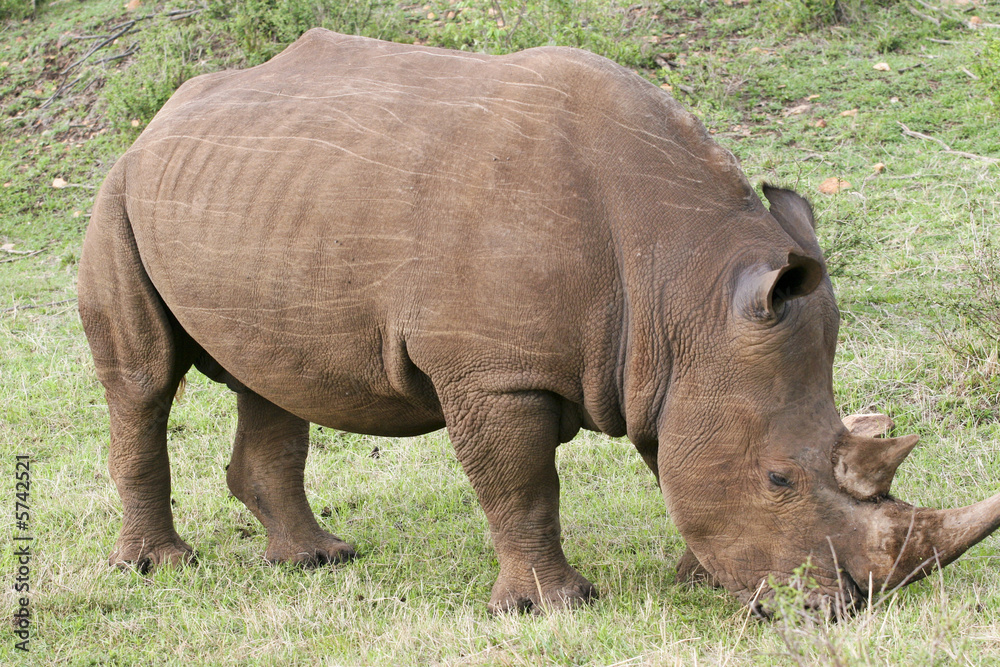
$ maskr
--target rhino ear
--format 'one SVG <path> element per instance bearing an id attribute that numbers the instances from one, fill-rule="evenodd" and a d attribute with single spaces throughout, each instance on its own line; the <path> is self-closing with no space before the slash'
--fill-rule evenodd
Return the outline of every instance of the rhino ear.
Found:
<path id="1" fill-rule="evenodd" d="M 821 283 L 823 276 L 823 268 L 819 261 L 810 257 L 789 252 L 787 264 L 776 270 L 755 271 L 744 275 L 738 293 L 738 305 L 745 314 L 754 319 L 765 321 L 774 321 L 781 317 L 787 303 L 795 299 L 810 294 Z"/>
<path id="2" fill-rule="evenodd" d="M 774 187 L 764 182 L 762 188 L 765 196 L 771 205 L 769 210 L 771 214 L 790 237 L 803 249 L 816 259 L 820 259 L 822 255 L 815 231 L 815 223 L 811 207 L 808 201 L 793 191 Z"/>

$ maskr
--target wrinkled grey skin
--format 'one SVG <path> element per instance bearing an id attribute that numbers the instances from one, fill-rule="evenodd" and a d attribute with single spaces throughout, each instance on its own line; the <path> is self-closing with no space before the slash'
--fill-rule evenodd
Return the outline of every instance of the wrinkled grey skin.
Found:
<path id="1" fill-rule="evenodd" d="M 124 521 L 110 561 L 145 566 L 186 561 L 192 550 L 173 529 L 165 427 L 172 397 L 191 365 L 238 393 L 239 424 L 227 484 L 268 529 L 268 559 L 308 563 L 345 560 L 354 549 L 318 526 L 302 491 L 309 422 L 362 433 L 402 437 L 445 427 L 490 523 L 501 569 L 490 602 L 492 610 L 570 605 L 595 597 L 595 587 L 567 563 L 560 544 L 555 448 L 583 428 L 629 437 L 657 476 L 672 515 L 689 546 L 682 568 L 709 576 L 745 601 L 810 558 L 823 595 L 858 596 L 870 579 L 919 566 L 940 542 L 945 519 L 888 499 L 888 473 L 863 463 L 886 441 L 851 435 L 838 417 L 830 387 L 839 316 L 805 200 L 787 190 L 765 189 L 771 210 L 763 206 L 730 154 L 710 140 L 701 124 L 662 91 L 605 59 L 578 50 L 549 47 L 498 57 L 387 43 L 313 29 L 272 61 L 250 70 L 203 75 L 184 84 L 111 171 L 98 196 L 80 262 L 79 310 L 108 399 L 111 424 L 110 469 L 124 505 Z M 953 518 L 970 543 L 995 528 L 996 507 Z"/>

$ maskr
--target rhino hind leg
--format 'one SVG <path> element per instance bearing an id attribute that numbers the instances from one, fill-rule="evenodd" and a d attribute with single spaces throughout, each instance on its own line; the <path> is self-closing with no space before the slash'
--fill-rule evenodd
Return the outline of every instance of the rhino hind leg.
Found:
<path id="1" fill-rule="evenodd" d="M 293 415 L 249 390 L 238 392 L 238 423 L 232 459 L 227 469 L 227 483 L 233 495 L 246 505 L 266 529 L 269 542 L 264 556 L 268 561 L 312 565 L 344 561 L 355 557 L 355 548 L 320 527 L 307 501 L 304 488 L 304 471 L 308 449 L 309 422 Z"/>
<path id="2" fill-rule="evenodd" d="M 493 588 L 489 608 L 491 612 L 523 611 L 542 612 L 551 609 L 577 606 L 598 597 L 596 587 L 568 564 L 560 543 L 559 502 L 559 483 L 555 463 L 555 450 L 560 441 L 560 410 L 556 397 L 543 393 L 521 392 L 513 394 L 492 395 L 471 403 L 468 395 L 445 408 L 449 434 L 458 456 L 487 516 L 500 566 L 500 574 Z"/>
<path id="3" fill-rule="evenodd" d="M 97 200 L 81 258 L 78 286 L 80 316 L 93 354 L 97 373 L 106 393 L 110 422 L 109 470 L 123 505 L 122 529 L 108 560 L 112 565 L 133 566 L 144 572 L 159 564 L 181 564 L 193 558 L 193 550 L 176 532 L 172 518 L 170 473 L 167 446 L 167 421 L 176 388 L 191 364 L 190 341 L 172 317 L 145 272 L 129 224 L 112 182 Z"/>

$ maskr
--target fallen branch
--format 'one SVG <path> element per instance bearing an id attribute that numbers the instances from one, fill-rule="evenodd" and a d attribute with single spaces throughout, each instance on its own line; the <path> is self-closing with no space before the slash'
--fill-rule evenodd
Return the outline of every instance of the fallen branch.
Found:
<path id="1" fill-rule="evenodd" d="M 992 163 L 999 163 L 1000 159 L 988 157 L 962 151 L 954 150 L 940 139 L 918 132 L 909 129 L 906 125 L 901 122 L 897 121 L 901 127 L 904 135 L 923 140 L 935 142 L 943 148 L 942 152 L 968 158 L 983 160 Z"/>
<path id="2" fill-rule="evenodd" d="M 58 301 L 57 301 L 40 304 L 34 304 L 20 305 L 4 309 L 0 313 L 9 313 L 19 311 L 46 307 L 60 305 L 76 301 L 76 297 Z"/>
<path id="3" fill-rule="evenodd" d="M 913 7 L 907 4 L 907 9 L 913 14 L 918 17 L 933 23 L 940 28 L 941 23 L 939 19 L 920 12 Z"/>
<path id="4" fill-rule="evenodd" d="M 914 0 L 919 4 L 928 10 L 935 11 L 948 18 L 959 23 L 964 23 L 961 17 L 947 11 L 942 7 L 935 6 L 928 3 L 923 0 Z"/>
<path id="5" fill-rule="evenodd" d="M 59 74 L 66 76 L 72 70 L 80 65 L 84 62 L 97 51 L 118 39 L 131 31 L 136 25 L 138 21 L 152 18 L 153 14 L 148 16 L 136 18 L 125 23 L 118 32 L 114 33 L 101 41 L 80 58 L 75 61 Z"/>
<path id="6" fill-rule="evenodd" d="M 8 263 L 35 256 L 45 251 L 48 247 L 44 247 L 38 250 L 29 252 L 25 252 L 14 257 L 2 260 L 0 260 L 0 264 L 4 263 Z M 6 251 L 9 252 L 15 252 L 13 251 Z"/>
<path id="7" fill-rule="evenodd" d="M 174 10 L 163 14 L 168 17 L 173 21 L 181 20 L 193 16 L 202 11 L 201 7 L 196 9 L 178 10 Z"/>
<path id="8" fill-rule="evenodd" d="M 135 53 L 138 49 L 138 42 L 134 42 L 125 52 L 113 56 L 109 56 L 95 61 L 94 64 L 100 64 L 117 60 L 127 57 Z"/>
<path id="9" fill-rule="evenodd" d="M 40 107 L 42 109 L 48 108 L 62 93 L 71 88 L 81 80 L 86 74 L 82 74 L 71 82 L 62 84 Z"/>

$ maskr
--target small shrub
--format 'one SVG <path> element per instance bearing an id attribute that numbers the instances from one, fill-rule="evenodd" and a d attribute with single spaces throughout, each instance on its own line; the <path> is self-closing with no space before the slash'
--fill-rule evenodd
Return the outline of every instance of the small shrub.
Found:
<path id="1" fill-rule="evenodd" d="M 133 62 L 126 67 L 110 75 L 102 92 L 102 96 L 106 101 L 109 116 L 120 125 L 127 126 L 135 119 L 142 125 L 148 123 L 181 84 L 199 72 L 195 64 L 198 60 L 199 53 L 193 52 L 192 42 L 184 27 L 170 29 L 151 33 L 141 44 Z"/>
<path id="2" fill-rule="evenodd" d="M 853 23 L 863 20 L 866 13 L 871 9 L 871 5 L 894 5 L 897 0 L 841 0 L 781 0 L 773 4 L 773 11 L 776 19 L 792 31 L 808 31 L 838 24 Z"/>
<path id="3" fill-rule="evenodd" d="M 37 0 L 0 0 L 0 21 L 11 20 L 20 20 L 29 17 L 33 17 L 37 14 L 39 7 L 42 3 Z"/>
<path id="4" fill-rule="evenodd" d="M 994 105 L 994 113 L 1000 113 L 1000 37 L 989 33 L 983 40 L 981 50 L 972 63 L 972 69 L 979 77 L 980 86 L 993 101 Z"/>
<path id="5" fill-rule="evenodd" d="M 250 0 L 234 3 L 223 0 L 210 0 L 207 13 L 208 17 L 217 21 L 233 37 L 244 56 L 245 65 L 253 66 L 265 62 L 308 30 L 315 27 L 323 27 L 346 34 L 356 34 L 397 41 L 409 41 L 398 24 L 401 15 L 395 3 L 384 0 L 357 0 L 349 3 L 338 0 L 288 0 L 279 3 L 268 0 Z"/>

